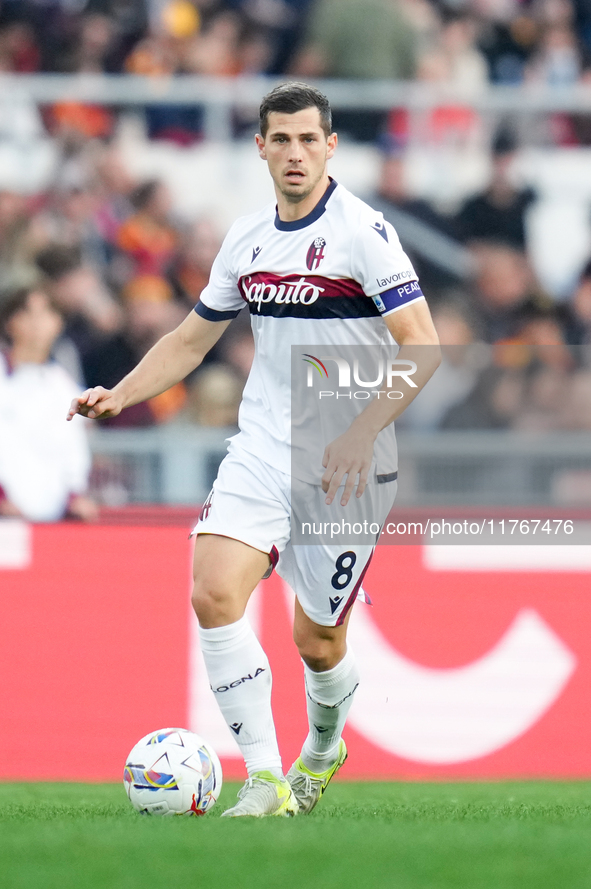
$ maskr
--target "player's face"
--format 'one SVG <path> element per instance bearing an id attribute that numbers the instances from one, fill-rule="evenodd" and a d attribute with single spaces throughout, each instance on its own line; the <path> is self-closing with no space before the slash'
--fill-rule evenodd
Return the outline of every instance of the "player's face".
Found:
<path id="1" fill-rule="evenodd" d="M 288 203 L 299 203 L 319 190 L 318 200 L 326 185 L 327 175 L 326 165 L 328 160 L 334 153 L 337 141 L 336 134 L 332 134 L 327 138 L 321 126 L 319 110 L 314 106 L 292 114 L 273 112 L 269 114 L 267 132 L 264 139 L 258 134 L 256 139 L 260 157 L 267 161 L 270 173 L 279 194 L 285 198 Z"/>

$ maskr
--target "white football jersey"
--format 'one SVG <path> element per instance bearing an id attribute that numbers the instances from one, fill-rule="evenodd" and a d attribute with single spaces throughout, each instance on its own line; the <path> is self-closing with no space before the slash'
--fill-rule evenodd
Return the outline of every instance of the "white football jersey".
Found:
<path id="1" fill-rule="evenodd" d="M 281 222 L 274 205 L 234 222 L 213 265 L 209 283 L 194 310 L 206 319 L 217 321 L 235 317 L 246 304 L 249 308 L 255 344 L 255 358 L 244 390 L 239 416 L 239 445 L 284 472 L 291 473 L 291 347 L 303 345 L 320 347 L 362 345 L 395 346 L 382 316 L 424 298 L 411 263 L 404 252 L 394 229 L 379 213 L 332 180 L 323 197 L 308 216 L 293 222 Z M 393 425 L 379 435 L 384 441 L 374 471 L 385 476 L 397 471 Z M 318 466 L 303 480 L 319 483 Z M 357 403 L 358 413 L 368 404 Z M 314 354 L 327 354 L 318 348 Z"/>

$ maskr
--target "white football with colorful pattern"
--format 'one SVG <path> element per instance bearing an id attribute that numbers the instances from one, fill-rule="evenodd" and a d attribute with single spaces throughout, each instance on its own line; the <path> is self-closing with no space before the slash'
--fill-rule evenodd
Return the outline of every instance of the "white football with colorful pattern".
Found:
<path id="1" fill-rule="evenodd" d="M 204 815 L 215 803 L 222 788 L 222 769 L 216 753 L 199 735 L 182 728 L 165 728 L 146 735 L 136 744 L 130 753 L 125 764 L 123 780 L 125 789 L 132 806 L 141 814 L 167 816 L 172 815 Z"/>

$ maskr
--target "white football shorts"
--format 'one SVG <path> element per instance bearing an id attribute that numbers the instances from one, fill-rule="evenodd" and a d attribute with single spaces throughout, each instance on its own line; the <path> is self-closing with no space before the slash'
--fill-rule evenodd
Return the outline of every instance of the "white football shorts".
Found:
<path id="1" fill-rule="evenodd" d="M 231 442 L 229 452 L 220 465 L 217 478 L 205 503 L 193 534 L 209 533 L 236 539 L 268 554 L 273 566 L 294 591 L 306 615 L 318 625 L 337 626 L 343 623 L 358 595 L 364 596 L 361 585 L 375 548 L 375 544 L 335 543 L 293 545 L 291 541 L 291 477 Z M 365 500 L 373 521 L 381 528 L 391 509 L 398 484 L 394 479 L 384 484 L 369 484 L 360 500 Z M 309 488 L 308 498 L 312 508 L 331 510 L 324 503 L 324 495 L 320 486 L 297 484 Z"/>

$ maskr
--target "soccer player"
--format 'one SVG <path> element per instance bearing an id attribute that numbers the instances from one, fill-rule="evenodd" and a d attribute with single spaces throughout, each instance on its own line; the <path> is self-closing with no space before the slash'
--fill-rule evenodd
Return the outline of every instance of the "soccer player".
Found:
<path id="1" fill-rule="evenodd" d="M 338 145 L 327 97 L 303 83 L 286 83 L 272 90 L 262 101 L 256 146 L 273 179 L 277 203 L 233 224 L 213 265 L 210 281 L 190 315 L 151 349 L 132 372 L 111 390 L 95 386 L 73 401 L 69 413 L 98 419 L 117 415 L 123 409 L 165 391 L 196 368 L 246 302 L 249 307 L 256 348 L 240 411 L 240 433 L 233 439 L 196 528 L 193 604 L 199 621 L 200 640 L 210 684 L 223 715 L 242 752 L 249 776 L 236 805 L 223 813 L 230 816 L 287 816 L 311 811 L 348 754 L 341 733 L 359 681 L 355 660 L 345 641 L 349 616 L 373 550 L 373 546 L 293 545 L 290 539 L 290 349 L 299 344 L 401 346 L 399 358 L 416 356 L 416 346 L 437 345 L 437 336 L 415 273 L 393 229 L 381 216 L 328 176 L 327 163 Z M 271 672 L 266 656 L 244 613 L 254 587 L 274 566 L 295 591 L 294 639 L 303 661 L 309 730 L 299 757 L 284 777 L 271 710 Z M 345 507 L 351 495 L 373 497 L 380 523 L 385 521 L 395 493 L 395 466 L 376 467 L 373 445 L 434 371 L 439 361 L 435 348 L 428 360 L 417 361 L 416 385 L 402 402 L 377 397 L 370 401 L 344 432 L 326 445 L 323 466 L 313 467 L 314 491 L 324 506 Z"/>

